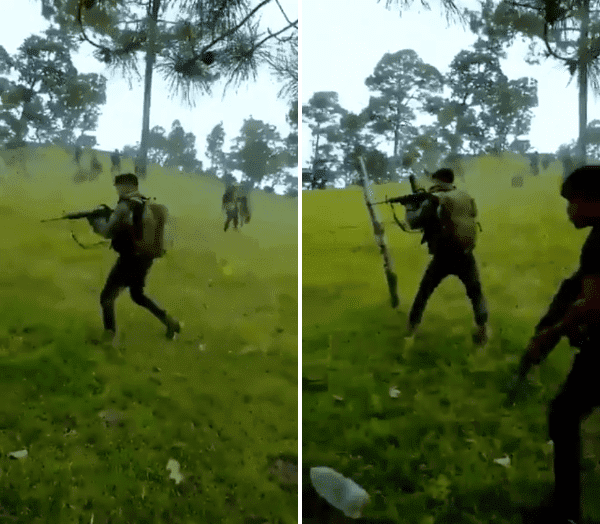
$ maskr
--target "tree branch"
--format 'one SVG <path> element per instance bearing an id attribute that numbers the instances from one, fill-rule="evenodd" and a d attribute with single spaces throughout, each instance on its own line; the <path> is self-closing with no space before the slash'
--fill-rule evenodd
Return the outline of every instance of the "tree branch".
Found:
<path id="1" fill-rule="evenodd" d="M 291 23 L 290 19 L 289 19 L 279 1 L 280 0 L 276 0 L 276 2 L 283 15 L 288 23 L 288 24 L 292 24 Z"/>
<path id="2" fill-rule="evenodd" d="M 544 27 L 544 36 L 543 40 L 547 49 L 548 53 L 553 57 L 561 61 L 568 62 L 572 60 L 573 59 L 569 57 L 565 57 L 561 56 L 554 51 L 551 47 L 548 41 L 548 29 L 550 24 L 547 22 L 545 22 Z"/>
<path id="3" fill-rule="evenodd" d="M 82 17 L 82 4 L 81 1 L 78 5 L 78 9 L 77 18 L 80 28 L 82 36 L 83 36 L 84 40 L 91 44 L 93 46 L 99 49 L 106 49 L 105 46 L 104 46 L 97 44 L 88 38 L 87 34 L 86 34 L 83 26 Z"/>
<path id="4" fill-rule="evenodd" d="M 240 28 L 258 11 L 267 4 L 271 2 L 271 0 L 263 0 L 237 25 L 235 27 L 224 33 L 207 45 L 202 49 L 202 53 L 204 53 L 217 43 L 223 40 L 232 34 L 233 34 Z"/>
<path id="5" fill-rule="evenodd" d="M 260 47 L 268 40 L 275 37 L 275 38 L 281 33 L 286 31 L 292 27 L 297 27 L 298 20 L 297 20 L 293 22 L 290 22 L 288 26 L 285 27 L 279 31 L 275 33 L 270 33 L 268 37 L 266 37 L 261 41 L 259 43 L 252 47 L 252 51 Z"/>
<path id="6" fill-rule="evenodd" d="M 509 5 L 516 7 L 520 7 L 528 9 L 531 9 L 539 12 L 543 12 L 543 8 L 538 7 L 535 5 L 529 4 L 525 4 L 518 2 L 512 1 L 508 3 L 510 4 Z"/>

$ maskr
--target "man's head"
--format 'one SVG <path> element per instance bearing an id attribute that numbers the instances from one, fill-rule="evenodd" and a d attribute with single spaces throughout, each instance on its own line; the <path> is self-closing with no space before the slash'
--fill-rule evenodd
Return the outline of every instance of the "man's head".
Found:
<path id="1" fill-rule="evenodd" d="M 137 176 L 131 173 L 122 174 L 115 177 L 114 185 L 120 197 L 138 190 L 138 180 Z"/>
<path id="2" fill-rule="evenodd" d="M 454 174 L 452 170 L 448 168 L 443 168 L 436 171 L 431 175 L 431 179 L 434 181 L 447 183 L 452 184 L 454 181 Z"/>
<path id="3" fill-rule="evenodd" d="M 569 218 L 577 229 L 600 224 L 600 165 L 589 165 L 575 169 L 564 181 L 561 190 L 561 196 L 568 201 L 567 212 Z"/>

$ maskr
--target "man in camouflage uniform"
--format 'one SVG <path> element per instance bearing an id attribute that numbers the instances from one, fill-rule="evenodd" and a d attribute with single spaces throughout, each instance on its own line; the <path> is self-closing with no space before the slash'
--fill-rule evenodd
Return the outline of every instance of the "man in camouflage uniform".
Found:
<path id="1" fill-rule="evenodd" d="M 89 219 L 90 224 L 96 233 L 111 240 L 111 247 L 120 254 L 110 273 L 100 298 L 103 314 L 103 319 L 105 331 L 103 339 L 108 342 L 113 339 L 116 332 L 114 305 L 117 297 L 124 288 L 129 288 L 131 298 L 137 304 L 147 309 L 167 327 L 166 337 L 172 340 L 182 327 L 179 322 L 170 316 L 153 301 L 144 294 L 145 280 L 154 260 L 137 252 L 134 242 L 135 227 L 141 227 L 141 214 L 143 210 L 144 197 L 138 192 L 138 178 L 133 174 L 124 174 L 116 177 L 114 182 L 119 198 L 118 204 L 108 219 L 100 218 Z"/>
<path id="2" fill-rule="evenodd" d="M 536 327 L 515 377 L 509 400 L 513 402 L 520 383 L 524 381 L 531 367 L 541 363 L 563 336 L 568 337 L 570 345 L 581 349 L 574 359 L 571 370 L 557 397 L 550 404 L 548 418 L 549 435 L 554 445 L 554 467 L 555 485 L 551 508 L 547 508 L 549 520 L 560 524 L 577 523 L 581 517 L 580 500 L 581 423 L 600 403 L 600 389 L 598 385 L 598 371 L 600 367 L 600 333 L 598 329 L 600 322 L 600 166 L 585 166 L 574 170 L 563 183 L 561 194 L 568 202 L 567 215 L 576 228 L 593 227 L 582 248 L 579 268 L 571 277 L 563 281 L 548 310 Z"/>
<path id="3" fill-rule="evenodd" d="M 446 168 L 437 171 L 431 175 L 434 185 L 429 191 L 434 197 L 424 201 L 418 208 L 407 208 L 406 219 L 412 229 L 422 229 L 424 233 L 422 243 L 427 243 L 430 253 L 433 257 L 424 275 L 409 315 L 408 328 L 408 337 L 412 337 L 421 320 L 427 301 L 441 281 L 449 275 L 456 275 L 465 285 L 467 294 L 472 303 L 476 324 L 473 340 L 476 345 L 484 345 L 487 341 L 487 329 L 488 313 L 473 252 L 476 237 L 475 222 L 477 211 L 474 200 L 466 193 L 457 189 L 453 184 L 455 175 L 452 170 Z M 453 216 L 446 216 L 449 212 Z"/>

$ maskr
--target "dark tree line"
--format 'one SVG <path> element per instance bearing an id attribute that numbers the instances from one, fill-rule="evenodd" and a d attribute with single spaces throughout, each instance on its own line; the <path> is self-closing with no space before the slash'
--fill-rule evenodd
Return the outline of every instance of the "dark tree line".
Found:
<path id="1" fill-rule="evenodd" d="M 243 184 L 251 188 L 261 188 L 267 191 L 274 192 L 274 186 L 284 186 L 288 195 L 296 194 L 298 185 L 295 170 L 298 164 L 297 132 L 298 120 L 298 111 L 297 102 L 293 102 L 287 115 L 290 132 L 287 137 L 282 137 L 275 126 L 250 117 L 244 120 L 238 135 L 229 141 L 229 151 L 225 151 L 226 135 L 222 121 L 214 127 L 206 138 L 206 152 L 210 165 L 204 168 L 201 161 L 197 159 L 196 138 L 193 133 L 185 131 L 178 120 L 173 121 L 171 129 L 168 133 L 162 126 L 155 126 L 150 131 L 149 137 L 148 158 L 150 162 L 165 167 L 175 167 L 189 173 L 195 173 L 220 178 L 226 183 L 234 182 L 235 178 L 231 173 L 237 171 L 241 174 Z M 126 156 L 135 159 L 139 154 L 139 144 L 124 146 L 122 153 Z"/>
<path id="2" fill-rule="evenodd" d="M 172 85 L 191 105 L 202 92 L 210 93 L 211 87 L 218 78 L 226 79 L 226 85 L 237 85 L 255 78 L 261 65 L 268 65 L 281 85 L 280 96 L 291 101 L 287 119 L 292 132 L 282 139 L 273 127 L 260 121 L 247 120 L 227 158 L 229 170 L 239 169 L 252 186 L 284 184 L 292 191 L 298 186 L 292 183 L 285 169 L 297 165 L 297 21 L 290 20 L 279 1 L 265 0 L 255 3 L 244 1 L 222 5 L 218 0 L 185 2 L 185 9 L 178 14 L 171 2 L 152 0 L 133 0 L 116 3 L 87 0 L 42 0 L 43 14 L 53 25 L 42 34 L 29 36 L 12 56 L 0 45 L 0 146 L 18 147 L 31 143 L 59 143 L 63 145 L 91 148 L 97 144 L 94 134 L 102 106 L 106 101 L 106 78 L 97 74 L 80 74 L 72 63 L 71 54 L 78 51 L 82 41 L 93 44 L 99 61 L 131 78 L 138 73 L 136 52 L 146 52 L 146 58 L 164 45 L 173 63 L 163 53 L 152 66 L 172 80 Z M 185 132 L 177 119 L 169 131 L 159 126 L 147 130 L 144 119 L 141 143 L 124 147 L 122 153 L 135 159 L 137 168 L 145 166 L 145 159 L 163 166 L 178 167 L 189 172 L 202 172 L 202 163 L 198 160 L 193 133 Z M 270 2 L 281 12 L 282 26 L 278 31 L 260 28 L 256 18 Z M 149 25 L 154 14 L 144 8 L 157 10 L 166 25 L 156 25 L 153 37 Z M 211 163 L 224 165 L 224 158 L 211 158 Z M 181 69 L 181 61 L 186 53 L 187 66 Z M 177 20 L 175 24 L 167 24 L 169 15 Z M 146 81 L 152 77 L 146 66 Z M 147 84 L 146 97 L 152 94 Z M 152 38 L 155 46 L 149 50 Z"/>
<path id="3" fill-rule="evenodd" d="M 141 177 L 145 177 L 150 139 L 150 116 L 153 76 L 157 73 L 170 83 L 172 92 L 179 95 L 190 105 L 194 105 L 201 94 L 209 94 L 218 80 L 224 81 L 226 86 L 237 86 L 256 79 L 262 65 L 270 65 L 274 74 L 283 82 L 283 93 L 293 93 L 297 75 L 290 74 L 289 61 L 297 33 L 297 20 L 289 19 L 280 0 L 122 0 L 118 2 L 97 0 L 41 0 L 43 15 L 58 25 L 64 33 L 80 39 L 93 47 L 95 57 L 108 68 L 121 74 L 127 79 L 144 78 L 143 114 L 136 170 Z M 272 27 L 266 27 L 260 21 L 260 16 L 269 5 L 279 14 L 279 21 Z"/>
<path id="4" fill-rule="evenodd" d="M 30 35 L 12 56 L 0 45 L 0 142 L 7 147 L 19 147 L 29 142 L 41 143 L 58 142 L 66 144 L 96 145 L 95 137 L 89 134 L 96 129 L 101 106 L 106 102 L 106 79 L 100 74 L 80 74 L 72 63 L 71 51 L 77 49 L 76 42 L 56 29 L 50 27 L 41 35 Z"/>
<path id="5" fill-rule="evenodd" d="M 236 170 L 242 174 L 243 181 L 254 187 L 262 186 L 270 190 L 277 185 L 285 186 L 287 194 L 293 194 L 297 189 L 297 178 L 295 171 L 298 164 L 298 105 L 295 100 L 290 106 L 290 110 L 286 116 L 290 131 L 287 137 L 282 137 L 275 127 L 260 120 L 249 118 L 245 119 L 240 130 L 240 134 L 231 141 L 230 152 L 224 152 L 225 134 L 222 123 L 217 124 L 207 137 L 206 154 L 211 162 L 209 172 L 216 176 L 224 177 Z"/>
<path id="6" fill-rule="evenodd" d="M 508 79 L 502 71 L 500 60 L 502 53 L 495 41 L 483 36 L 470 49 L 462 51 L 453 59 L 448 73 L 444 76 L 434 67 L 423 62 L 415 51 L 409 49 L 385 54 L 376 65 L 374 71 L 365 81 L 371 95 L 366 107 L 356 115 L 340 106 L 336 92 L 317 92 L 303 108 L 303 118 L 312 132 L 313 146 L 310 164 L 314 175 L 331 183 L 335 179 L 347 184 L 355 182 L 357 175 L 357 157 L 364 156 L 371 177 L 376 182 L 395 180 L 405 171 L 424 168 L 433 171 L 442 158 L 450 159 L 465 155 L 475 155 L 521 148 L 530 127 L 533 107 L 537 106 L 537 82 L 532 78 Z"/>
<path id="7" fill-rule="evenodd" d="M 600 125 L 597 120 L 588 123 L 588 91 L 600 92 L 600 0 L 480 0 L 478 10 L 463 9 L 455 0 L 439 0 L 433 8 L 441 7 L 449 22 L 466 25 L 479 37 L 472 49 L 461 51 L 452 62 L 450 73 L 442 79 L 443 95 L 439 97 L 439 73 L 430 69 L 429 79 L 425 80 L 427 70 L 416 57 L 403 68 L 409 79 L 404 83 L 398 82 L 388 93 L 388 97 L 382 96 L 385 88 L 383 59 L 366 82 L 370 89 L 381 86 L 380 96 L 372 96 L 368 106 L 357 116 L 340 107 L 335 92 L 315 93 L 303 110 L 314 138 L 310 167 L 303 169 L 303 187 L 315 189 L 339 181 L 350 183 L 354 180 L 352 150 L 361 152 L 364 157 L 371 155 L 372 178 L 395 179 L 402 170 L 436 164 L 445 154 L 445 163 L 451 166 L 463 154 L 500 153 L 508 149 L 528 156 L 534 175 L 556 158 L 562 161 L 564 174 L 590 160 L 600 160 Z M 533 78 L 510 80 L 501 72 L 500 59 L 506 58 L 506 50 L 517 40 L 528 42 L 528 51 L 523 60 L 530 64 L 539 64 L 543 59 L 559 62 L 578 87 L 579 131 L 577 140 L 561 146 L 556 154 L 540 155 L 532 150 L 527 137 L 531 120 L 531 108 L 537 106 L 537 84 Z M 375 0 L 391 10 L 404 11 L 416 3 L 429 10 L 433 6 L 426 0 Z M 414 125 L 413 113 L 436 115 L 436 120 L 430 126 Z M 393 151 L 389 157 L 377 149 L 384 143 Z M 409 50 L 397 53 L 399 63 L 408 57 Z M 420 98 L 412 95 L 423 86 L 425 91 Z M 423 102 L 418 108 L 416 100 Z"/>
<path id="8" fill-rule="evenodd" d="M 578 90 L 579 133 L 575 147 L 571 144 L 562 147 L 562 154 L 567 151 L 574 156 L 574 165 L 585 164 L 588 156 L 598 145 L 598 137 L 588 124 L 588 91 L 590 87 L 597 95 L 600 91 L 600 6 L 600 0 L 481 0 L 478 12 L 462 8 L 453 0 L 439 0 L 441 5 L 449 20 L 468 22 L 472 31 L 494 43 L 498 50 L 505 49 L 517 39 L 529 40 L 529 51 L 524 58 L 527 63 L 536 64 L 548 59 L 558 62 L 570 76 L 571 80 L 576 79 Z M 385 7 L 407 9 L 413 4 L 413 0 L 385 0 Z M 431 8 L 427 0 L 420 0 L 421 6 Z"/>

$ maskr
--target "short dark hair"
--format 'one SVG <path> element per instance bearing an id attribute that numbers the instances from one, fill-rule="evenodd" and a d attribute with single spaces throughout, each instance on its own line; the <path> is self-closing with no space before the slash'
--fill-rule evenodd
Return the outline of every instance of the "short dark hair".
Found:
<path id="1" fill-rule="evenodd" d="M 138 177 L 134 174 L 130 173 L 126 173 L 126 174 L 117 175 L 114 181 L 114 185 L 123 184 L 131 184 L 136 186 L 137 188 L 138 184 Z"/>
<path id="2" fill-rule="evenodd" d="M 454 183 L 454 174 L 452 170 L 448 168 L 443 168 L 434 172 L 431 176 L 432 179 L 441 180 L 439 181 L 450 183 Z"/>
<path id="3" fill-rule="evenodd" d="M 569 201 L 577 196 L 582 196 L 588 199 L 600 200 L 600 165 L 587 165 L 575 169 L 563 182 L 560 195 Z"/>

